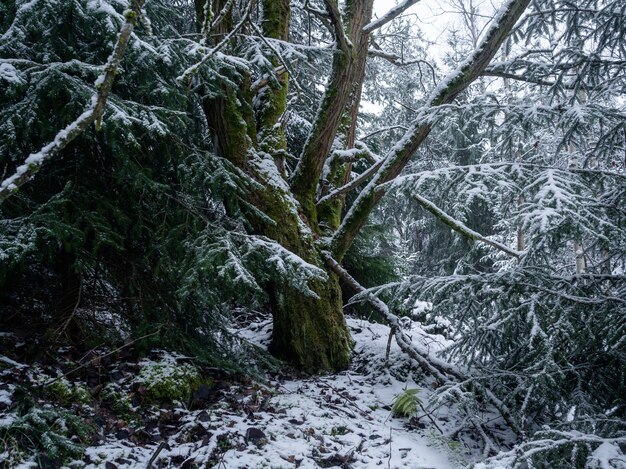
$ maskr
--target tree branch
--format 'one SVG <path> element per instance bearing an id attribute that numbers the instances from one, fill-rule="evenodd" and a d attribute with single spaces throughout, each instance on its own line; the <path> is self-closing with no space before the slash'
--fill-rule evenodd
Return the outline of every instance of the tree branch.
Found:
<path id="1" fill-rule="evenodd" d="M 400 125 L 393 125 L 395 126 L 391 126 L 378 129 L 360 138 L 361 141 L 371 138 L 380 133 L 381 133 L 394 130 L 402 130 L 406 132 L 408 129 L 407 127 Z"/>
<path id="2" fill-rule="evenodd" d="M 347 53 L 350 51 L 352 45 L 351 42 L 346 35 L 341 17 L 341 13 L 336 2 L 332 0 L 324 0 L 330 20 L 334 30 L 335 39 L 340 50 Z"/>
<path id="3" fill-rule="evenodd" d="M 32 179 L 39 170 L 43 163 L 61 151 L 72 141 L 81 134 L 94 122 L 99 130 L 100 124 L 113 83 L 116 74 L 135 25 L 142 12 L 144 0 L 130 0 L 128 8 L 124 13 L 125 20 L 122 26 L 113 50 L 104 68 L 103 72 L 94 83 L 97 92 L 92 96 L 89 107 L 73 122 L 57 133 L 53 141 L 49 143 L 36 153 L 30 154 L 23 164 L 18 167 L 15 173 L 0 184 L 0 204 L 13 194 L 22 186 Z"/>
<path id="4" fill-rule="evenodd" d="M 455 231 L 473 240 L 478 241 L 493 247 L 510 256 L 518 259 L 525 254 L 524 252 L 516 251 L 501 243 L 489 239 L 477 232 L 472 230 L 460 221 L 455 219 L 442 210 L 429 200 L 415 193 L 411 195 L 419 204 L 441 221 L 450 227 Z"/>
<path id="5" fill-rule="evenodd" d="M 556 82 L 552 82 L 529 76 L 516 75 L 516 74 L 504 72 L 488 69 L 483 72 L 481 76 L 490 77 L 494 77 L 519 81 L 522 81 L 528 83 L 552 87 L 557 86 Z M 570 85 L 566 83 L 559 83 L 558 85 L 566 89 L 574 89 L 574 86 Z"/>
<path id="6" fill-rule="evenodd" d="M 405 11 L 412 6 L 421 0 L 405 0 L 392 8 L 380 18 L 369 23 L 363 28 L 363 32 L 368 33 L 372 32 L 372 31 L 381 27 L 394 19 Z"/>
<path id="7" fill-rule="evenodd" d="M 428 122 L 426 113 L 419 116 L 402 138 L 385 156 L 385 162 L 377 173 L 359 195 L 347 214 L 331 241 L 332 252 L 341 259 L 345 254 L 369 215 L 384 193 L 378 186 L 397 177 L 432 129 L 432 124 Z M 508 0 L 503 7 L 479 46 L 474 52 L 456 71 L 452 73 L 435 88 L 427 102 L 427 109 L 452 102 L 458 94 L 468 87 L 486 68 L 529 4 L 531 0 Z"/>

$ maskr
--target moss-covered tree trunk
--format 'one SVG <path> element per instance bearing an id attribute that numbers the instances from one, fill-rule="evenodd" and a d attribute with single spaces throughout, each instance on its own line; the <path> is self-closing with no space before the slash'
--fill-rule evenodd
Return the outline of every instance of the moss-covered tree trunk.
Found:
<path id="1" fill-rule="evenodd" d="M 283 176 L 283 159 L 286 152 L 286 141 L 281 119 L 285 112 L 289 76 L 278 57 L 273 60 L 278 80 L 269 80 L 253 93 L 248 79 L 239 80 L 239 90 L 225 89 L 222 97 L 206 100 L 203 104 L 208 122 L 215 136 L 217 152 L 258 181 L 263 188 L 254 190 L 248 200 L 268 217 L 262 217 L 249 212 L 248 221 L 253 232 L 272 239 L 307 262 L 324 269 L 324 265 L 313 236 L 319 229 L 301 218 L 293 198 L 286 185 L 275 182 Z M 311 372 L 344 369 L 349 365 L 352 343 L 342 311 L 341 289 L 336 275 L 330 271 L 326 280 L 315 280 L 309 286 L 316 296 L 306 295 L 285 282 L 273 282 L 266 285 L 272 311 L 274 328 L 270 350 L 276 356 L 290 362 L 299 368 Z M 263 32 L 266 37 L 287 40 L 290 9 L 289 0 L 263 0 Z M 220 11 L 221 1 L 213 3 L 213 11 Z M 205 11 L 202 5 L 197 5 L 197 12 Z"/>

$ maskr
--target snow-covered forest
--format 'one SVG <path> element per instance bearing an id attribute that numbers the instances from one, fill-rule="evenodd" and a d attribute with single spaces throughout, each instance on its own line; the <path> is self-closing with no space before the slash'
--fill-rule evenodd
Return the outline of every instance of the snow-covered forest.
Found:
<path id="1" fill-rule="evenodd" d="M 1 0 L 0 15 L 0 467 L 182 467 L 255 468 L 260 467 L 551 468 L 626 469 L 626 1 L 615 0 Z"/>

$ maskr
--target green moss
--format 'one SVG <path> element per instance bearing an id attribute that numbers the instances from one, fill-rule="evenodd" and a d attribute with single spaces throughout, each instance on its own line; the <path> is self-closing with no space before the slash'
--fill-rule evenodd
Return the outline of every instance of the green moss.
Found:
<path id="1" fill-rule="evenodd" d="M 124 17 L 125 17 L 127 21 L 131 22 L 136 25 L 138 16 L 136 12 L 132 10 L 128 10 L 124 12 Z"/>
<path id="2" fill-rule="evenodd" d="M 64 377 L 54 382 L 44 388 L 44 396 L 49 399 L 63 406 L 69 406 L 74 403 L 83 404 L 90 404 L 92 401 L 92 397 L 87 387 L 78 383 L 70 383 Z"/>
<path id="3" fill-rule="evenodd" d="M 129 420 L 131 419 L 133 412 L 133 407 L 130 399 L 127 393 L 120 389 L 119 386 L 113 383 L 108 383 L 102 390 L 100 394 L 101 400 L 105 402 L 114 413 L 119 417 Z"/>
<path id="4" fill-rule="evenodd" d="M 299 368 L 311 372 L 344 370 L 349 365 L 353 343 L 346 325 L 342 310 L 341 292 L 337 278 L 330 274 L 327 282 L 313 281 L 310 286 L 317 293 L 318 298 L 305 297 L 300 292 L 280 286 L 275 286 L 272 296 L 272 304 L 274 316 L 274 332 L 270 351 L 277 356 L 287 360 Z"/>
<path id="5" fill-rule="evenodd" d="M 147 405 L 156 405 L 174 402 L 174 401 L 185 402 L 191 399 L 193 391 L 198 388 L 201 384 L 211 384 L 211 382 L 203 379 L 195 366 L 185 363 L 181 364 L 177 363 L 175 358 L 171 356 L 164 356 L 159 362 L 146 362 L 134 382 L 141 386 L 145 386 L 145 393 L 143 396 L 143 403 Z"/>
<path id="6" fill-rule="evenodd" d="M 318 219 L 330 232 L 334 232 L 339 228 L 341 221 L 341 215 L 344 201 L 344 197 L 341 196 L 329 202 L 322 204 L 318 207 Z M 329 181 L 333 188 L 337 188 L 344 185 L 347 171 L 347 163 L 343 162 L 336 158 L 330 163 L 330 170 Z"/>

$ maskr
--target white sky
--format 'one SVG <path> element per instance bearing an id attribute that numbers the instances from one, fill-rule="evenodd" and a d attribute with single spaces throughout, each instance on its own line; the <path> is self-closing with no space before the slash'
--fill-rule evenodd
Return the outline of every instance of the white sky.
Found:
<path id="1" fill-rule="evenodd" d="M 439 44 L 445 43 L 445 37 L 448 31 L 453 28 L 459 29 L 463 29 L 463 27 L 460 15 L 456 14 L 448 2 L 444 0 L 422 0 L 407 10 L 404 14 L 412 14 L 416 15 L 420 28 L 426 39 Z M 479 8 L 481 13 L 491 14 L 500 7 L 503 2 L 502 0 L 473 0 L 473 4 Z M 374 5 L 374 15 L 380 17 L 391 8 L 403 0 L 375 0 Z"/>

